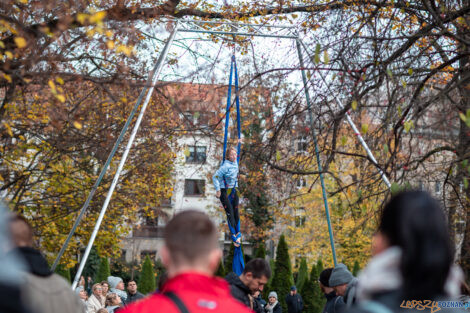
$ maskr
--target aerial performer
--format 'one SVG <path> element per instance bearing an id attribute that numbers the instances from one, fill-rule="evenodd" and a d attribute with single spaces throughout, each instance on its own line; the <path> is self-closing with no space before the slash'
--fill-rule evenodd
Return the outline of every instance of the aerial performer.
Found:
<path id="1" fill-rule="evenodd" d="M 213 176 L 213 181 L 217 196 L 220 200 L 227 216 L 227 222 L 231 235 L 231 239 L 235 247 L 232 265 L 232 269 L 237 275 L 241 275 L 244 269 L 244 265 L 243 254 L 241 244 L 240 219 L 238 206 L 239 202 L 238 193 L 239 159 L 241 144 L 241 134 L 240 107 L 238 89 L 238 77 L 235 57 L 233 54 L 231 62 L 226 111 L 224 141 L 222 162 L 220 167 Z M 238 140 L 236 148 L 232 147 L 227 150 L 228 132 L 230 117 L 230 112 L 232 107 L 231 102 L 232 80 L 233 72 L 235 75 L 235 94 L 237 117 L 237 130 Z"/>
<path id="2" fill-rule="evenodd" d="M 213 181 L 216 192 L 216 196 L 220 199 L 222 205 L 226 213 L 228 225 L 231 233 L 231 237 L 235 247 L 240 247 L 241 243 L 240 222 L 238 205 L 239 201 L 238 193 L 237 189 L 238 185 L 238 178 L 239 170 L 237 156 L 237 150 L 233 147 L 228 150 L 227 157 L 213 176 Z"/>

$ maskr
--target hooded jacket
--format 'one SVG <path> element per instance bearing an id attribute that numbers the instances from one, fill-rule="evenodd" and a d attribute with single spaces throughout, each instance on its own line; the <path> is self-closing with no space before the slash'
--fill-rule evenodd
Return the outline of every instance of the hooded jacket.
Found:
<path id="1" fill-rule="evenodd" d="M 26 282 L 24 283 L 22 292 L 24 296 L 24 301 L 34 312 L 41 313 L 84 313 L 84 308 L 79 298 L 71 288 L 67 281 L 60 276 L 51 272 L 49 268 L 46 260 L 39 251 L 29 247 L 17 248 L 18 253 L 23 257 L 28 267 L 28 273 L 24 273 Z"/>
<path id="2" fill-rule="evenodd" d="M 251 311 L 237 301 L 231 296 L 228 284 L 222 279 L 193 272 L 188 272 L 176 276 L 168 280 L 163 287 L 160 293 L 155 293 L 142 300 L 132 303 L 118 312 L 123 313 L 153 313 L 157 312 L 174 313 L 181 313 L 177 307 L 164 293 L 170 291 L 177 295 L 191 313 L 201 313 L 205 312 L 220 313 L 250 313 Z"/>
<path id="3" fill-rule="evenodd" d="M 342 310 L 345 305 L 343 298 L 344 297 L 338 296 L 336 295 L 335 291 L 333 291 L 328 294 L 325 294 L 325 299 L 326 297 L 327 301 L 323 309 L 322 313 L 338 313 Z"/>

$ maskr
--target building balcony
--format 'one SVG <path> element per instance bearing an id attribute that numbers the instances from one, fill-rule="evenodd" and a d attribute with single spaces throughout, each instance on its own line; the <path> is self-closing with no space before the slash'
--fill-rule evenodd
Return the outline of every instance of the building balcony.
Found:
<path id="1" fill-rule="evenodd" d="M 133 238 L 137 237 L 144 238 L 163 238 L 164 231 L 164 227 L 163 226 L 143 225 L 142 226 L 136 227 L 133 228 L 132 235 Z"/>

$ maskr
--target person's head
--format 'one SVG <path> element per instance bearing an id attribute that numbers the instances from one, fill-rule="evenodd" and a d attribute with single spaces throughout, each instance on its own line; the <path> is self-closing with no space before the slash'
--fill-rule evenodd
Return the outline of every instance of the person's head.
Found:
<path id="1" fill-rule="evenodd" d="M 115 306 L 120 304 L 121 302 L 121 300 L 119 296 L 115 293 L 109 293 L 106 297 L 106 305 L 109 306 Z"/>
<path id="2" fill-rule="evenodd" d="M 84 286 L 80 286 L 76 288 L 75 291 L 82 300 L 87 300 L 88 296 L 87 293 L 83 287 Z"/>
<path id="3" fill-rule="evenodd" d="M 135 294 L 137 291 L 137 286 L 136 281 L 132 280 L 130 280 L 127 285 L 127 289 L 130 294 Z"/>
<path id="4" fill-rule="evenodd" d="M 109 285 L 107 281 L 103 281 L 101 282 L 102 290 L 102 295 L 105 296 L 106 296 L 106 293 L 107 295 L 109 289 Z"/>
<path id="5" fill-rule="evenodd" d="M 102 289 L 103 289 L 101 284 L 97 283 L 92 286 L 92 292 L 94 296 L 95 294 L 95 297 L 100 298 L 102 295 Z"/>
<path id="6" fill-rule="evenodd" d="M 271 291 L 268 296 L 268 300 L 270 304 L 274 304 L 278 299 L 277 293 L 275 291 Z"/>
<path id="7" fill-rule="evenodd" d="M 124 285 L 123 281 L 120 277 L 110 276 L 107 279 L 109 286 L 112 289 L 124 290 Z"/>
<path id="8" fill-rule="evenodd" d="M 379 244 L 375 243 L 377 253 L 391 246 L 399 247 L 402 252 L 400 268 L 402 274 L 404 293 L 407 299 L 431 299 L 444 294 L 444 287 L 453 259 L 453 251 L 446 222 L 446 217 L 437 200 L 433 199 L 429 194 L 423 191 L 404 191 L 392 197 L 383 210 L 378 227 L 378 235 L 382 237 Z"/>
<path id="9" fill-rule="evenodd" d="M 256 258 L 251 260 L 246 264 L 243 272 L 240 276 L 240 280 L 248 287 L 252 294 L 257 291 L 263 291 L 264 287 L 268 281 L 271 275 L 271 270 L 267 261 L 261 258 Z"/>
<path id="10" fill-rule="evenodd" d="M 17 247 L 33 247 L 34 243 L 33 236 L 33 230 L 31 226 L 27 220 L 23 216 L 19 215 L 14 215 L 10 218 L 9 225 L 10 231 L 13 244 Z"/>
<path id="11" fill-rule="evenodd" d="M 329 282 L 333 268 L 327 268 L 322 271 L 319 276 L 319 283 L 323 293 L 327 294 L 331 293 L 334 289 L 330 287 Z"/>
<path id="12" fill-rule="evenodd" d="M 233 147 L 232 147 L 227 150 L 226 159 L 232 162 L 235 162 L 237 159 L 237 149 Z"/>
<path id="13" fill-rule="evenodd" d="M 290 294 L 293 295 L 295 295 L 297 293 L 297 289 L 295 285 L 294 285 L 292 286 L 291 286 L 290 290 Z"/>
<path id="14" fill-rule="evenodd" d="M 164 231 L 164 245 L 160 251 L 163 264 L 167 269 L 169 278 L 186 271 L 195 271 L 211 275 L 217 270 L 222 254 L 218 242 L 218 233 L 216 227 L 210 219 L 205 213 L 193 210 L 187 210 L 175 215 L 166 225 Z"/>
<path id="15" fill-rule="evenodd" d="M 344 264 L 340 263 L 332 270 L 329 280 L 329 286 L 333 288 L 338 296 L 344 296 L 346 292 L 347 286 L 353 279 L 354 278 L 352 274 Z"/>
<path id="16" fill-rule="evenodd" d="M 105 308 L 101 308 L 96 312 L 99 313 L 109 313 L 107 309 Z"/>

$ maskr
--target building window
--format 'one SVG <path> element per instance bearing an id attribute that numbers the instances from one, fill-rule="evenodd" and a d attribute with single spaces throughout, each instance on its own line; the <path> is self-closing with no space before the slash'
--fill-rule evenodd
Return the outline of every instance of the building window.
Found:
<path id="1" fill-rule="evenodd" d="M 156 258 L 156 251 L 154 250 L 143 250 L 140 252 L 140 256 L 141 260 L 144 260 L 146 258 L 147 254 L 151 260 L 155 260 Z"/>
<path id="2" fill-rule="evenodd" d="M 301 207 L 296 210 L 295 219 L 295 226 L 298 227 L 303 227 L 305 224 L 306 219 L 305 212 L 305 208 Z"/>
<path id="3" fill-rule="evenodd" d="M 203 196 L 205 192 L 205 181 L 203 180 L 185 179 L 184 194 L 186 196 Z"/>
<path id="4" fill-rule="evenodd" d="M 306 187 L 307 183 L 305 179 L 301 178 L 298 178 L 296 184 L 298 188 Z"/>
<path id="5" fill-rule="evenodd" d="M 187 163 L 191 163 L 204 164 L 206 161 L 206 147 L 204 146 L 188 146 L 189 154 L 190 155 L 186 157 L 186 161 Z"/>
<path id="6" fill-rule="evenodd" d="M 302 137 L 298 137 L 296 141 L 296 151 L 300 153 L 305 152 L 307 152 L 308 142 L 308 141 L 306 136 L 300 136 Z"/>
<path id="7" fill-rule="evenodd" d="M 440 193 L 440 182 L 435 182 L 435 193 L 438 194 Z"/>

